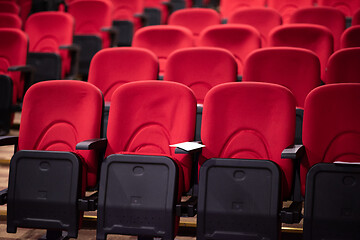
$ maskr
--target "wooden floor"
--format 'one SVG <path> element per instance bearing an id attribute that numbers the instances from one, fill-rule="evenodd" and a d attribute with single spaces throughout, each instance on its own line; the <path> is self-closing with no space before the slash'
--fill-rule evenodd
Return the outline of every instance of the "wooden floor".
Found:
<path id="1" fill-rule="evenodd" d="M 15 239 L 26 239 L 33 240 L 38 239 L 45 234 L 45 230 L 23 229 L 19 228 L 16 234 L 10 234 L 6 233 L 6 206 L 0 206 L 0 240 Z M 10 160 L 13 154 L 14 149 L 13 146 L 0 146 L 0 190 L 7 188 L 8 177 Z M 79 231 L 79 235 L 78 239 L 83 240 L 89 240 L 96 239 L 96 212 L 85 212 L 84 227 Z M 179 236 L 175 239 L 182 240 L 191 240 L 195 239 L 196 229 L 196 217 L 192 218 L 181 218 Z M 299 224 L 287 225 L 283 224 L 282 229 L 282 240 L 293 240 L 302 239 L 302 222 Z M 109 235 L 107 239 L 112 240 L 128 240 L 137 239 L 135 236 L 127 236 Z M 15 114 L 15 127 L 19 125 L 20 121 L 20 114 Z M 10 131 L 9 135 L 18 136 L 19 131 L 15 128 Z"/>

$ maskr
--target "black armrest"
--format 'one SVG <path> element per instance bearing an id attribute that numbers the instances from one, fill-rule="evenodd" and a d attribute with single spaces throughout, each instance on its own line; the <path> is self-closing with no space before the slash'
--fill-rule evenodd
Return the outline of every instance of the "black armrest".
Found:
<path id="1" fill-rule="evenodd" d="M 63 45 L 59 46 L 59 49 L 64 49 L 69 51 L 71 58 L 71 66 L 70 71 L 67 77 L 69 79 L 74 79 L 78 73 L 79 67 L 79 62 L 80 46 L 76 44 L 72 44 L 70 45 Z"/>
<path id="2" fill-rule="evenodd" d="M 281 158 L 298 159 L 300 159 L 305 153 L 305 147 L 303 145 L 299 144 L 294 144 L 296 145 L 292 145 L 283 150 L 282 155 L 281 153 Z"/>
<path id="3" fill-rule="evenodd" d="M 193 217 L 197 214 L 197 197 L 193 196 L 184 202 L 182 202 L 176 205 L 176 216 Z"/>
<path id="4" fill-rule="evenodd" d="M 107 32 L 109 34 L 110 38 L 110 47 L 115 46 L 116 46 L 116 43 L 118 36 L 119 33 L 118 32 L 115 28 L 111 27 L 102 27 L 101 30 L 103 32 Z"/>
<path id="5" fill-rule="evenodd" d="M 0 139 L 0 146 L 15 145 L 17 145 L 18 141 L 18 136 L 1 136 Z"/>
<path id="6" fill-rule="evenodd" d="M 7 203 L 7 197 L 8 189 L 4 189 L 0 191 L 0 205 L 3 205 Z"/>
<path id="7" fill-rule="evenodd" d="M 94 149 L 99 150 L 103 150 L 106 148 L 107 144 L 107 139 L 105 138 L 100 138 L 98 139 L 93 139 L 87 140 L 80 142 L 76 145 L 76 149 L 79 150 L 92 150 Z"/>
<path id="8" fill-rule="evenodd" d="M 97 210 L 98 202 L 98 192 L 96 192 L 90 196 L 82 198 L 83 199 L 78 199 L 78 207 L 79 211 L 93 211 Z"/>
<path id="9" fill-rule="evenodd" d="M 71 51 L 80 51 L 80 47 L 77 45 L 73 44 L 71 45 L 63 45 L 59 46 L 59 49 L 63 49 Z"/>
<path id="10" fill-rule="evenodd" d="M 17 66 L 12 66 L 8 68 L 8 71 L 19 71 L 27 73 L 28 73 L 32 72 L 31 73 L 35 71 L 35 68 L 29 65 L 21 65 Z"/>

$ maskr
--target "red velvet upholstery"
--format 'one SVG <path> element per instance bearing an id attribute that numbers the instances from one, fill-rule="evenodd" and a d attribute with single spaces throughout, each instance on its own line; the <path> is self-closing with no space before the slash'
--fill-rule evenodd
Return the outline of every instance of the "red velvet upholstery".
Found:
<path id="1" fill-rule="evenodd" d="M 62 79 L 69 74 L 71 66 L 71 57 L 68 50 L 58 48 L 63 45 L 70 46 L 73 42 L 73 37 L 75 25 L 75 21 L 73 17 L 68 13 L 56 11 L 57 12 L 48 11 L 44 12 L 40 12 L 30 15 L 25 25 L 25 31 L 29 37 L 29 52 L 47 52 L 59 54 L 61 58 L 62 62 Z"/>
<path id="2" fill-rule="evenodd" d="M 336 8 L 342 11 L 345 15 L 350 17 L 353 16 L 354 12 L 358 9 L 360 8 L 360 1 L 356 0 L 317 0 L 317 4 L 320 6 L 328 6 Z"/>
<path id="3" fill-rule="evenodd" d="M 203 113 L 202 126 L 202 130 L 201 134 L 203 143 L 206 147 L 202 149 L 202 155 L 199 162 L 202 165 L 207 159 L 214 158 L 232 158 L 255 159 L 265 159 L 273 161 L 278 164 L 283 173 L 283 197 L 286 198 L 290 195 L 293 178 L 293 164 L 291 159 L 281 159 L 281 151 L 293 143 L 295 131 L 295 101 L 293 96 L 289 90 L 282 86 L 268 83 L 238 82 L 236 83 L 228 83 L 217 86 L 210 90 L 205 99 Z"/>
<path id="4" fill-rule="evenodd" d="M 189 191 L 192 162 L 191 158 L 187 155 L 179 154 L 175 155 L 174 148 L 170 148 L 168 145 L 188 141 L 192 141 L 194 137 L 195 127 L 196 101 L 192 91 L 184 85 L 172 82 L 156 81 L 139 81 L 122 85 L 114 92 L 110 109 L 107 134 L 108 142 L 106 156 L 113 154 L 122 152 L 144 154 L 167 155 L 178 162 L 180 171 L 184 174 L 184 181 L 179 183 L 179 187 L 185 191 Z"/>
<path id="5" fill-rule="evenodd" d="M 272 8 L 278 11 L 281 15 L 284 23 L 288 23 L 292 14 L 298 9 L 300 8 L 313 6 L 315 0 L 267 0 L 267 4 L 269 8 Z"/>
<path id="6" fill-rule="evenodd" d="M 282 18 L 280 14 L 276 10 L 268 8 L 257 8 L 241 8 L 234 11 L 228 19 L 228 23 L 239 24 L 247 24 L 252 26 L 256 28 L 260 32 L 261 36 L 262 43 L 262 47 L 266 47 L 268 44 L 268 37 L 269 33 L 273 28 L 282 24 Z"/>
<path id="7" fill-rule="evenodd" d="M 17 2 L 7 1 L 0 1 L 0 12 L 4 12 L 8 13 L 19 14 L 20 10 L 19 6 L 15 3 Z"/>
<path id="8" fill-rule="evenodd" d="M 68 6 L 68 11 L 75 19 L 75 34 L 80 35 L 97 35 L 102 38 L 104 48 L 110 46 L 110 37 L 108 33 L 100 31 L 103 28 L 108 28 L 112 26 L 112 13 L 113 7 L 111 1 L 95 0 L 83 0 L 79 1 L 75 1 L 71 2 Z"/>
<path id="9" fill-rule="evenodd" d="M 278 84 L 286 87 L 291 90 L 296 100 L 296 106 L 302 108 L 304 107 L 305 98 L 310 91 L 316 87 L 321 85 L 320 74 L 320 63 L 318 57 L 311 51 L 306 49 L 287 47 L 274 47 L 272 48 L 266 48 L 257 50 L 250 54 L 245 63 L 243 78 L 243 81 L 265 82 Z"/>
<path id="10" fill-rule="evenodd" d="M 175 81 L 186 85 L 192 89 L 199 104 L 202 104 L 207 93 L 211 88 L 219 84 L 227 82 L 232 82 L 236 81 L 237 69 L 236 61 L 231 53 L 225 49 L 206 47 L 199 47 L 195 48 L 189 48 L 177 50 L 169 56 L 165 71 L 164 80 Z"/>
<path id="11" fill-rule="evenodd" d="M 360 83 L 342 83 L 340 84 L 331 84 L 320 87 L 312 91 L 307 98 L 305 103 L 303 133 L 303 143 L 305 147 L 307 159 L 304 159 L 301 163 L 301 176 L 302 194 L 305 194 L 305 181 L 307 172 L 314 164 L 322 162 L 327 163 L 332 163 L 336 161 L 353 162 L 360 162 L 360 150 L 359 146 L 360 140 L 360 115 L 358 109 L 360 102 Z"/>
<path id="12" fill-rule="evenodd" d="M 236 59 L 238 66 L 238 75 L 242 75 L 244 61 L 248 54 L 254 50 L 261 47 L 261 40 L 260 33 L 253 27 L 248 25 L 242 24 L 227 24 L 225 25 L 211 26 L 204 29 L 200 35 L 199 40 L 199 46 L 216 47 L 220 47 L 228 50 L 233 53 Z"/>
<path id="13" fill-rule="evenodd" d="M 345 15 L 339 10 L 335 8 L 329 7 L 310 7 L 304 8 L 295 11 L 290 19 L 290 23 L 307 23 L 318 24 L 329 28 L 333 35 L 334 39 L 334 51 L 338 50 L 340 47 L 340 39 L 341 35 L 345 29 Z"/>
<path id="14" fill-rule="evenodd" d="M 359 25 L 360 25 L 360 8 L 356 11 L 355 12 L 352 18 L 352 26 Z"/>
<path id="15" fill-rule="evenodd" d="M 196 46 L 200 32 L 207 27 L 212 25 L 216 25 L 221 23 L 221 19 L 219 13 L 212 9 L 208 8 L 190 8 L 186 9 L 181 9 L 176 11 L 170 15 L 168 22 L 169 25 L 177 25 L 185 27 L 191 30 L 193 34 Z"/>
<path id="16" fill-rule="evenodd" d="M 158 76 L 158 61 L 156 55 L 147 49 L 132 47 L 123 47 L 119 48 L 110 48 L 99 51 L 93 58 L 90 66 L 88 82 L 92 83 L 100 89 L 104 95 L 105 102 L 110 102 L 112 95 L 116 88 L 125 83 L 140 80 L 156 80 Z"/>
<path id="17" fill-rule="evenodd" d="M 222 16 L 222 18 L 226 18 L 225 19 L 229 18 L 233 11 L 239 8 L 246 7 L 265 7 L 266 1 L 267 0 L 221 0 L 220 3 L 220 12 Z"/>
<path id="18" fill-rule="evenodd" d="M 13 102 L 15 103 L 17 98 L 21 99 L 23 95 L 24 87 L 24 83 L 20 72 L 9 72 L 8 68 L 12 66 L 22 66 L 26 65 L 26 61 L 28 49 L 28 39 L 25 33 L 19 29 L 11 28 L 4 28 L 0 30 L 0 74 L 5 74 L 11 77 L 13 84 Z"/>
<path id="19" fill-rule="evenodd" d="M 150 26 L 144 27 L 138 30 L 135 34 L 133 38 L 132 46 L 137 47 L 145 48 L 150 50 L 156 54 L 159 59 L 159 63 L 160 67 L 159 74 L 162 75 L 165 69 L 167 59 L 170 54 L 174 51 L 181 48 L 192 47 L 193 45 L 193 38 L 192 34 L 190 30 L 184 27 L 178 26 L 161 25 L 157 26 Z"/>
<path id="20" fill-rule="evenodd" d="M 339 50 L 332 55 L 329 59 L 327 67 L 325 82 L 326 84 L 333 83 L 360 83 L 360 73 L 359 69 L 360 55 L 360 47 L 355 48 L 348 48 Z"/>
<path id="21" fill-rule="evenodd" d="M 143 1 L 141 0 L 130 0 L 132 1 L 126 0 L 111 0 L 112 3 L 114 8 L 113 11 L 113 20 L 126 20 L 134 23 L 134 30 L 136 30 L 143 26 L 142 25 L 142 19 L 138 17 L 135 17 L 135 14 L 143 14 L 143 8 L 144 10 Z"/>
<path id="22" fill-rule="evenodd" d="M 22 27 L 22 23 L 21 19 L 18 15 L 11 13 L 0 13 L 0 28 L 16 28 L 21 29 Z"/>
<path id="23" fill-rule="evenodd" d="M 269 39 L 270 39 L 269 44 L 271 46 L 281 46 L 296 47 L 305 48 L 311 50 L 316 53 L 319 58 L 321 66 L 321 78 L 324 79 L 325 70 L 328 59 L 333 51 L 333 38 L 332 34 L 329 29 L 323 26 L 312 24 L 287 24 L 289 25 L 280 26 L 275 28 L 270 32 Z"/>
<path id="24" fill-rule="evenodd" d="M 19 150 L 37 150 L 60 151 L 68 151 L 77 153 L 84 159 L 87 179 L 87 186 L 95 187 L 97 180 L 98 163 L 93 151 L 80 151 L 75 149 L 76 143 L 86 140 L 100 137 L 101 118 L 103 102 L 100 90 L 90 84 L 79 81 L 69 80 L 52 80 L 38 83 L 29 88 L 24 98 L 19 135 Z"/>
<path id="25" fill-rule="evenodd" d="M 341 37 L 341 48 L 358 47 L 360 47 L 360 27 L 359 25 L 355 25 L 350 27 L 344 31 Z"/>

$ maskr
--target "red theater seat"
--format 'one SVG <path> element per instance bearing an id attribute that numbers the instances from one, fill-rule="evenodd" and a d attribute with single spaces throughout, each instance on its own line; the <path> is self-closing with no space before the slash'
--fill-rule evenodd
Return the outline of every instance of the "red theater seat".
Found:
<path id="1" fill-rule="evenodd" d="M 360 1 L 356 0 L 317 0 L 317 4 L 320 6 L 327 6 L 336 8 L 343 12 L 347 17 L 350 17 L 354 15 L 355 11 L 359 9 L 360 7 Z"/>
<path id="2" fill-rule="evenodd" d="M 234 11 L 228 19 L 228 23 L 233 24 L 247 24 L 252 26 L 256 28 L 260 32 L 261 36 L 262 43 L 262 47 L 268 46 L 268 37 L 269 33 L 273 28 L 282 24 L 282 18 L 280 14 L 276 10 L 268 8 L 258 8 L 252 7 L 254 8 L 241 8 Z"/>
<path id="3" fill-rule="evenodd" d="M 9 13 L 0 13 L 0 28 L 16 28 L 21 29 L 22 27 L 22 23 L 21 19 L 17 14 Z"/>
<path id="4" fill-rule="evenodd" d="M 330 56 L 327 66 L 327 69 L 325 81 L 326 84 L 333 83 L 360 83 L 360 71 L 359 67 L 360 57 L 360 46 L 355 48 L 349 48 L 341 49 Z"/>
<path id="5" fill-rule="evenodd" d="M 329 58 L 333 51 L 333 38 L 332 34 L 329 29 L 323 26 L 318 25 L 314 24 L 289 24 L 281 26 L 274 28 L 270 33 L 269 40 L 269 45 L 275 47 L 283 46 L 305 48 L 310 50 L 317 54 L 319 58 L 321 66 L 321 75 L 322 81 L 324 78 L 326 65 Z"/>
<path id="6" fill-rule="evenodd" d="M 236 9 L 246 7 L 265 7 L 266 1 L 267 0 L 220 0 L 220 7 L 219 5 L 221 16 L 222 14 L 222 18 L 227 19 L 230 17 L 230 16 Z"/>
<path id="7" fill-rule="evenodd" d="M 20 9 L 18 5 L 17 6 L 16 2 L 8 1 L 0 1 L 0 12 L 9 13 L 17 14 L 18 15 L 20 11 Z"/>
<path id="8" fill-rule="evenodd" d="M 213 25 L 217 25 L 221 23 L 221 19 L 219 13 L 212 9 L 200 8 L 190 8 L 186 9 L 181 9 L 176 11 L 170 15 L 168 22 L 169 25 L 176 25 L 185 27 L 191 30 L 193 34 L 196 46 L 200 32 L 207 27 Z"/>
<path id="9" fill-rule="evenodd" d="M 85 189 L 89 187 L 95 187 L 97 183 L 98 167 L 98 156 L 96 151 L 81 151 L 74 149 L 77 143 L 86 140 L 100 137 L 103 101 L 101 91 L 89 83 L 70 80 L 56 80 L 38 83 L 29 88 L 24 98 L 21 119 L 21 125 L 18 138 L 9 136 L 0 139 L 1 145 L 8 144 L 18 144 L 18 150 L 12 158 L 10 166 L 9 184 L 7 206 L 7 231 L 14 234 L 18 227 L 47 229 L 51 232 L 67 231 L 68 237 L 77 238 L 81 212 L 86 209 L 80 209 L 78 201 L 85 193 Z"/>
<path id="10" fill-rule="evenodd" d="M 314 5 L 315 0 L 268 0 L 267 3 L 268 7 L 277 10 L 281 15 L 283 19 L 283 23 L 288 23 L 293 13 L 298 9 L 306 7 L 310 7 Z"/>
<path id="11" fill-rule="evenodd" d="M 35 82 L 52 79 L 57 79 L 74 78 L 77 73 L 77 57 L 78 52 L 73 43 L 73 37 L 75 26 L 75 19 L 68 13 L 56 11 L 47 11 L 32 14 L 25 23 L 25 31 L 29 38 L 29 63 L 36 68 L 35 78 Z"/>
<path id="12" fill-rule="evenodd" d="M 193 140 L 195 128 L 196 100 L 191 90 L 182 84 L 172 82 L 156 81 L 139 81 L 122 85 L 113 94 L 110 110 L 107 134 L 107 141 L 106 158 L 102 165 L 101 177 L 99 189 L 99 198 L 97 239 L 105 239 L 107 234 L 121 234 L 154 237 L 162 237 L 166 239 L 173 239 L 176 233 L 176 226 L 179 220 L 175 216 L 175 204 L 180 201 L 181 193 L 189 191 L 192 162 L 190 156 L 179 154 L 175 155 L 174 148 L 169 148 L 170 144 Z M 123 189 L 120 192 L 114 189 Z M 135 219 L 129 222 L 128 219 Z"/>
<path id="13" fill-rule="evenodd" d="M 208 27 L 201 32 L 199 39 L 198 45 L 205 47 L 218 47 L 226 49 L 230 51 L 235 57 L 237 62 L 238 68 L 238 75 L 241 76 L 243 71 L 243 66 L 245 59 L 249 53 L 261 47 L 261 40 L 260 33 L 253 27 L 248 25 L 242 24 L 228 24 L 224 25 L 220 25 L 212 26 Z"/>
<path id="14" fill-rule="evenodd" d="M 295 131 L 295 99 L 289 90 L 283 86 L 267 83 L 242 82 L 240 83 L 227 83 L 217 86 L 210 90 L 205 99 L 201 132 L 202 142 L 205 146 L 202 150 L 199 162 L 201 166 L 200 171 L 198 212 L 197 239 L 208 239 L 208 235 L 215 239 L 238 239 L 244 236 L 255 235 L 260 239 L 279 239 L 280 225 L 279 215 L 282 198 L 287 199 L 292 191 L 293 177 L 293 162 L 289 159 L 282 159 L 281 154 L 284 149 L 293 144 Z"/>
<path id="15" fill-rule="evenodd" d="M 328 28 L 332 32 L 334 39 L 334 52 L 340 48 L 340 38 L 342 34 L 345 29 L 345 15 L 339 10 L 335 8 L 329 7 L 307 7 L 309 8 L 304 8 L 296 10 L 291 17 L 289 23 L 305 23 L 316 24 L 324 26 Z"/>
<path id="16" fill-rule="evenodd" d="M 303 142 L 306 152 L 306 156 L 301 164 L 302 192 L 305 196 L 304 239 L 355 239 L 359 237 L 359 218 L 357 214 L 360 209 L 358 202 L 353 200 L 360 197 L 359 181 L 360 177 L 360 153 L 359 149 L 360 139 L 360 115 L 358 109 L 360 102 L 360 83 L 342 83 L 322 86 L 312 91 L 308 96 L 305 103 L 303 137 Z M 353 164 L 343 164 L 347 162 Z"/>
<path id="17" fill-rule="evenodd" d="M 356 26 L 352 26 L 345 30 L 342 35 L 341 38 L 340 43 L 341 41 L 341 48 L 345 48 L 360 47 L 360 26 L 358 25 L 354 25 Z"/>
<path id="18" fill-rule="evenodd" d="M 354 14 L 352 18 L 352 26 L 359 25 L 360 25 L 360 7 Z"/>
<path id="19" fill-rule="evenodd" d="M 175 50 L 183 48 L 192 47 L 194 43 L 193 36 L 190 30 L 184 27 L 178 26 L 163 25 L 159 26 L 150 26 L 144 27 L 138 30 L 135 34 L 133 40 L 132 46 L 137 47 L 145 48 L 155 53 L 158 57 L 160 66 L 159 73 L 162 76 L 164 72 L 168 56 Z"/>

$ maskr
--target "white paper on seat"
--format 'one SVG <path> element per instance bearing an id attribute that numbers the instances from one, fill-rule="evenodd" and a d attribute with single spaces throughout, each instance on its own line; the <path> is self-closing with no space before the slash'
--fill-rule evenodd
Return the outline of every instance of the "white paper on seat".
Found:
<path id="1" fill-rule="evenodd" d="M 191 151 L 203 148 L 204 147 L 206 146 L 198 142 L 184 142 L 182 143 L 175 144 L 171 145 L 168 146 L 172 147 L 177 147 L 186 151 Z"/>

